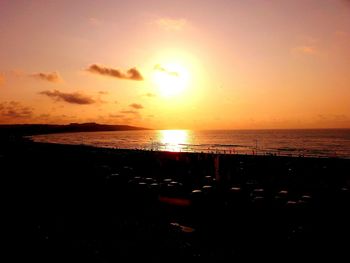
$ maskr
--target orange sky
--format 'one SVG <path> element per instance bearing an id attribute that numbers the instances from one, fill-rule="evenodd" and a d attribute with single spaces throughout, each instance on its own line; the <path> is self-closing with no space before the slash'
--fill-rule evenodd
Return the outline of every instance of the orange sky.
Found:
<path id="1" fill-rule="evenodd" d="M 0 123 L 51 123 L 94 122 L 114 124 L 126 124 L 161 129 L 249 129 L 272 128 L 350 128 L 350 0 L 255 0 L 239 1 L 219 0 L 141 1 L 0 1 Z"/>

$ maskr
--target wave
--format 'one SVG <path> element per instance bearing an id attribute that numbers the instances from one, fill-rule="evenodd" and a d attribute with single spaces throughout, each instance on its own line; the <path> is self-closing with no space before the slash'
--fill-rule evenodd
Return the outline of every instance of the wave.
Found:
<path id="1" fill-rule="evenodd" d="M 135 132 L 136 131 L 123 132 L 111 132 L 102 134 L 97 132 L 73 134 L 56 134 L 33 136 L 33 141 L 49 142 L 67 144 L 83 144 L 101 147 L 107 147 L 129 149 L 137 149 L 171 151 L 201 152 L 244 153 L 250 153 L 266 154 L 271 153 L 285 155 L 294 155 L 335 156 L 350 158 L 350 130 L 300 131 L 253 131 L 211 131 L 207 132 L 203 131 L 198 132 L 194 131 L 189 132 L 187 136 L 183 136 L 178 138 L 164 136 L 161 131 L 151 131 Z"/>
<path id="2" fill-rule="evenodd" d="M 180 145 L 194 147 L 214 147 L 218 148 L 225 147 L 225 148 L 232 147 L 251 148 L 252 146 L 247 145 L 231 144 L 178 144 Z"/>

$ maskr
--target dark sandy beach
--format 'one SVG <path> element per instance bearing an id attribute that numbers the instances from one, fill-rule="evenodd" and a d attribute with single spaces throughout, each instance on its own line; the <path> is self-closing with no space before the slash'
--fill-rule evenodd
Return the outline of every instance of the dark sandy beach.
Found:
<path id="1" fill-rule="evenodd" d="M 350 161 L 345 159 L 203 154 L 197 153 L 176 153 L 104 149 L 89 147 L 33 143 L 28 140 L 1 141 L 0 154 L 1 175 L 6 191 L 5 204 L 9 207 L 10 231 L 15 238 L 14 243 L 26 251 L 27 258 L 48 262 L 56 261 L 63 262 L 129 262 L 133 261 L 158 262 L 178 262 L 182 260 L 217 262 L 247 261 L 269 259 L 317 260 L 327 257 L 334 259 L 348 257 L 349 237 L 350 232 L 348 211 L 350 206 Z"/>

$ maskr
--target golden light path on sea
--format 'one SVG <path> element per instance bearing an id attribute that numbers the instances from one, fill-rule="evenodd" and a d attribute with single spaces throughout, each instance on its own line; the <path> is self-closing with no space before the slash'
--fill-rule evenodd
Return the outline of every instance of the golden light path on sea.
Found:
<path id="1" fill-rule="evenodd" d="M 160 130 L 159 133 L 160 141 L 164 148 L 164 150 L 174 152 L 179 152 L 183 150 L 189 142 L 189 131 L 187 130 Z"/>

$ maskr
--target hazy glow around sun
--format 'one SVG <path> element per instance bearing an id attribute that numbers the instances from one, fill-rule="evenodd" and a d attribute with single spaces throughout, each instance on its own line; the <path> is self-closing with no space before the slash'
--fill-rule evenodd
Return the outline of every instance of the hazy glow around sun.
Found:
<path id="1" fill-rule="evenodd" d="M 180 94 L 188 87 L 190 74 L 186 68 L 180 64 L 174 63 L 168 63 L 164 64 L 158 64 L 154 66 L 153 81 L 157 87 L 161 96 L 166 97 L 172 97 Z"/>

